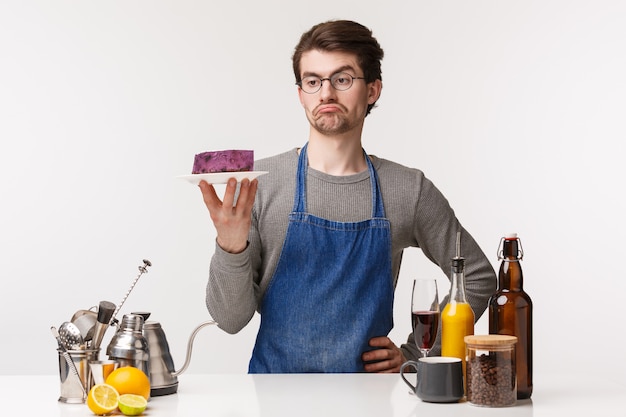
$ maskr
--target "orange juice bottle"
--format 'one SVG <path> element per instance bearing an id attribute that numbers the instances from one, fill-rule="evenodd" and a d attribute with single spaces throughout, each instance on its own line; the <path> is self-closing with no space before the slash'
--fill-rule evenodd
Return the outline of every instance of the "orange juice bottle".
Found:
<path id="1" fill-rule="evenodd" d="M 441 341 L 441 348 L 442 356 L 448 356 L 460 358 L 462 360 L 464 372 L 465 370 L 466 349 L 464 338 L 465 336 L 474 334 L 474 326 L 475 316 L 473 311 L 466 298 L 465 291 L 464 263 L 465 259 L 460 256 L 460 231 L 457 235 L 457 254 L 452 260 L 452 280 L 448 303 L 443 310 L 441 317 L 442 326 Z"/>

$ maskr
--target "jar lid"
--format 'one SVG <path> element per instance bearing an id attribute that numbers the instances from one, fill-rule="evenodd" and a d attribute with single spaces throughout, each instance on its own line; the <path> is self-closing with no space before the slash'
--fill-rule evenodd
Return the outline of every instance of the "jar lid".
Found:
<path id="1" fill-rule="evenodd" d="M 517 342 L 517 336 L 503 335 L 489 334 L 487 335 L 473 335 L 465 336 L 464 339 L 465 343 L 469 345 L 488 346 L 493 346 L 512 345 Z"/>

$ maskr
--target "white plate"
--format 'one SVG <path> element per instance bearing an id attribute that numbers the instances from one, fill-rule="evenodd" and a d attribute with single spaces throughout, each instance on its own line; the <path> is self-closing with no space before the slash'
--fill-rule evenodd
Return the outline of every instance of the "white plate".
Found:
<path id="1" fill-rule="evenodd" d="M 229 178 L 235 178 L 239 182 L 246 178 L 252 180 L 260 176 L 269 173 L 266 171 L 241 171 L 237 172 L 222 172 L 214 173 L 194 174 L 178 176 L 177 178 L 183 179 L 197 186 L 201 180 L 205 180 L 208 184 L 226 184 Z"/>

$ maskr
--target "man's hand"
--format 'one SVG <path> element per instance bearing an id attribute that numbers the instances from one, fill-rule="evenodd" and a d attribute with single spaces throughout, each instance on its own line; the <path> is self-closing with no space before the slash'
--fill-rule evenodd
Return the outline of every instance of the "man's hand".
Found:
<path id="1" fill-rule="evenodd" d="M 365 363 L 365 372 L 394 373 L 399 372 L 401 366 L 406 360 L 400 348 L 397 347 L 387 336 L 383 337 L 375 337 L 369 340 L 369 345 L 378 348 L 362 354 L 362 358 Z"/>
<path id="2" fill-rule="evenodd" d="M 237 183 L 235 179 L 231 178 L 227 183 L 223 202 L 219 199 L 213 186 L 204 181 L 200 181 L 199 186 L 201 190 L 205 204 L 208 209 L 217 232 L 217 243 L 224 250 L 231 253 L 240 253 L 246 248 L 248 236 L 251 224 L 251 213 L 255 198 L 258 182 L 255 178 L 252 182 L 245 178 L 241 183 L 236 205 L 234 205 Z"/>

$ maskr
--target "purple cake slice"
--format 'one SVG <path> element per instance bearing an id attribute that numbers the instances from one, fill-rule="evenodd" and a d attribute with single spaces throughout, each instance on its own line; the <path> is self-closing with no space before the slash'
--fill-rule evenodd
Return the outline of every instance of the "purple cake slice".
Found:
<path id="1" fill-rule="evenodd" d="M 205 152 L 195 155 L 192 174 L 212 173 L 223 172 L 253 171 L 254 161 L 254 151 L 250 150 L 225 150 L 223 151 L 213 151 Z"/>

